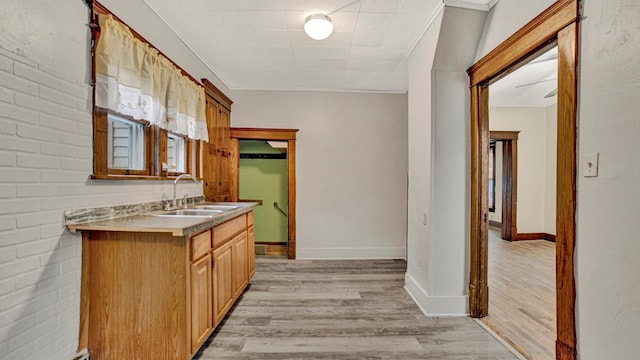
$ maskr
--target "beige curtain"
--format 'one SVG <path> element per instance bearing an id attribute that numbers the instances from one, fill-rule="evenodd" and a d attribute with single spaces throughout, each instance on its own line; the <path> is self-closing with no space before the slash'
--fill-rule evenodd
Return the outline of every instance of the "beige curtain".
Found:
<path id="1" fill-rule="evenodd" d="M 100 35 L 96 46 L 95 63 L 96 76 L 95 95 L 96 106 L 114 111 L 123 115 L 130 116 L 135 119 L 145 120 L 164 129 L 196 139 L 208 141 L 205 110 L 205 95 L 204 88 L 182 74 L 178 68 L 151 46 L 135 38 L 127 26 L 114 19 L 112 15 L 99 15 Z"/>

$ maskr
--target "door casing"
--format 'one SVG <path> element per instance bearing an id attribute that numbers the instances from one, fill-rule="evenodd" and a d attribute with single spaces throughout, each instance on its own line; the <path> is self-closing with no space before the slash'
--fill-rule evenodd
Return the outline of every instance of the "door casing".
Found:
<path id="1" fill-rule="evenodd" d="M 469 68 L 471 100 L 471 128 L 470 269 L 469 300 L 470 315 L 477 318 L 488 316 L 488 246 L 487 231 L 488 203 L 487 194 L 489 134 L 488 86 L 553 46 L 558 45 L 558 137 L 557 158 L 556 243 L 556 315 L 557 323 L 556 346 L 556 360 L 573 360 L 577 359 L 575 312 L 576 296 L 574 270 L 576 194 L 576 153 L 578 34 L 580 14 L 580 4 L 578 0 L 559 0 Z"/>

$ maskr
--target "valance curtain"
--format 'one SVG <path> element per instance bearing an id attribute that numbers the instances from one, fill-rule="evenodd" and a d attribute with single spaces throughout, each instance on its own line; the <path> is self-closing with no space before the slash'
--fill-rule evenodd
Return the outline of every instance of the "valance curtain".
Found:
<path id="1" fill-rule="evenodd" d="M 96 106 L 116 112 L 140 120 L 146 120 L 151 124 L 175 133 L 185 135 L 193 139 L 208 141 L 206 121 L 205 89 L 182 74 L 180 70 L 155 49 L 139 39 L 135 38 L 127 26 L 114 19 L 112 15 L 99 14 L 100 34 L 96 47 L 95 60 L 96 83 L 95 98 Z"/>

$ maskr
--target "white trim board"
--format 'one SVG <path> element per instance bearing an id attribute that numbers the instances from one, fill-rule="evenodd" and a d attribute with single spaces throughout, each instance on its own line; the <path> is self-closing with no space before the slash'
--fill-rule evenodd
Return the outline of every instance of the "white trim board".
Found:
<path id="1" fill-rule="evenodd" d="M 424 288 L 422 288 L 409 273 L 405 273 L 405 289 L 425 315 L 431 317 L 468 317 L 468 296 L 429 296 Z"/>

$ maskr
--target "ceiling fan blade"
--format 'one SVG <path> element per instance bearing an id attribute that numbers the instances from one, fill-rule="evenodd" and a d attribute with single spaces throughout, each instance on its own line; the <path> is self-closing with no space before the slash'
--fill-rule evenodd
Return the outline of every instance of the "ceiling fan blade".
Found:
<path id="1" fill-rule="evenodd" d="M 543 97 L 546 98 L 550 98 L 557 95 L 557 88 L 553 90 Z"/>
<path id="2" fill-rule="evenodd" d="M 550 79 L 542 80 L 525 84 L 515 86 L 515 88 L 519 88 L 533 85 L 546 82 L 557 80 L 557 78 L 552 78 L 554 79 Z"/>

